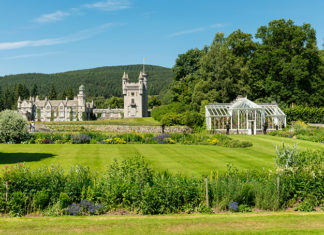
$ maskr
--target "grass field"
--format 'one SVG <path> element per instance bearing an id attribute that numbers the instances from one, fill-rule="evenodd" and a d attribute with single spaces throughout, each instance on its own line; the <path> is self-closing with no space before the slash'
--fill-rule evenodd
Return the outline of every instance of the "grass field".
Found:
<path id="1" fill-rule="evenodd" d="M 71 121 L 45 122 L 39 122 L 40 124 L 51 125 L 112 125 L 133 126 L 159 126 L 162 124 L 151 117 L 146 117 L 148 118 L 135 118 L 115 119 L 106 120 L 86 121 Z"/>
<path id="2" fill-rule="evenodd" d="M 98 216 L 76 217 L 67 216 L 59 217 L 34 217 L 12 218 L 0 218 L 0 234 L 60 234 L 67 233 L 72 234 L 76 233 L 81 234 L 87 233 L 96 234 L 214 234 L 218 233 L 225 234 L 318 234 L 324 234 L 324 212 L 303 213 L 272 212 L 270 213 L 221 214 L 213 215 L 202 215 L 198 214 L 188 215 L 145 216 L 136 215 L 118 216 Z"/>
<path id="3" fill-rule="evenodd" d="M 88 166 L 92 169 L 97 169 L 102 170 L 115 159 L 123 159 L 137 155 L 142 155 L 150 164 L 154 168 L 158 170 L 167 170 L 173 173 L 181 173 L 190 176 L 200 176 L 203 174 L 210 174 L 211 170 L 225 170 L 227 163 L 231 163 L 235 166 L 241 169 L 272 169 L 274 166 L 273 156 L 275 155 L 275 146 L 280 145 L 283 141 L 288 144 L 298 143 L 298 148 L 302 150 L 311 149 L 319 149 L 324 150 L 324 144 L 278 137 L 258 135 L 259 136 L 233 135 L 232 138 L 243 140 L 248 140 L 253 142 L 253 146 L 248 148 L 228 148 L 219 146 L 203 145 L 182 145 L 178 144 L 172 145 L 146 144 L 108 145 L 95 144 L 93 145 L 61 145 L 57 144 L 47 145 L 16 145 L 0 144 L 0 169 L 7 165 L 13 165 L 19 162 L 25 162 L 32 167 L 36 167 L 42 165 L 55 164 L 67 169 L 74 165 L 80 164 Z"/>

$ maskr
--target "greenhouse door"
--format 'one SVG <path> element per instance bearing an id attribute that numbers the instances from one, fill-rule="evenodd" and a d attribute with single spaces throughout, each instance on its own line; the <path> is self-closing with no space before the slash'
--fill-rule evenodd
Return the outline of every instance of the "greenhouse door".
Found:
<path id="1" fill-rule="evenodd" d="M 248 123 L 248 135 L 255 135 L 256 133 L 256 127 L 255 123 L 256 124 L 254 120 L 249 120 Z"/>

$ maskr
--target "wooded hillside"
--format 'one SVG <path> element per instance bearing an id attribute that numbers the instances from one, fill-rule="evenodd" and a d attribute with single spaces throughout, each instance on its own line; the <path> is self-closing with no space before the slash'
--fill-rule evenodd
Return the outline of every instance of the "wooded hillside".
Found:
<path id="1" fill-rule="evenodd" d="M 19 83 L 26 86 L 30 91 L 36 83 L 38 90 L 38 94 L 41 96 L 47 96 L 50 92 L 51 87 L 53 84 L 58 94 L 69 88 L 72 88 L 75 94 L 81 84 L 85 85 L 86 93 L 88 97 L 103 97 L 107 98 L 113 96 L 122 96 L 122 86 L 121 79 L 124 71 L 128 72 L 131 80 L 134 81 L 138 80 L 139 72 L 143 69 L 142 65 L 124 65 L 122 66 L 113 66 L 101 67 L 90 69 L 81 70 L 52 74 L 43 74 L 35 73 L 11 75 L 0 77 L 0 85 L 3 91 L 7 88 L 13 89 L 15 85 Z M 172 80 L 173 74 L 171 69 L 159 66 L 149 65 L 145 65 L 145 71 L 149 76 L 149 95 L 158 95 L 162 90 L 166 90 L 169 84 Z"/>

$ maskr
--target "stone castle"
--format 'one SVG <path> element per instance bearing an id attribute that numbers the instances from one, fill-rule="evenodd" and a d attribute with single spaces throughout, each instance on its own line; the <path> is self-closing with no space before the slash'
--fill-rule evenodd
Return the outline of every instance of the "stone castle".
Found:
<path id="1" fill-rule="evenodd" d="M 148 85 L 147 81 L 148 77 L 146 73 L 140 72 L 139 78 L 137 83 L 130 82 L 128 76 L 128 74 L 124 72 L 124 74 L 122 78 L 122 84 L 124 99 L 124 116 L 125 118 L 129 118 L 148 117 Z"/>
<path id="2" fill-rule="evenodd" d="M 122 80 L 122 86 L 124 98 L 124 109 L 96 109 L 94 102 L 86 102 L 85 88 L 82 84 L 79 88 L 79 92 L 73 100 L 64 99 L 66 100 L 48 100 L 46 96 L 45 100 L 41 100 L 37 97 L 31 97 L 27 100 L 21 100 L 19 96 L 17 107 L 18 107 L 18 112 L 22 114 L 27 120 L 40 121 L 68 121 L 89 120 L 94 116 L 103 119 L 130 118 L 148 117 L 148 75 L 142 72 L 141 71 L 137 83 L 130 82 L 127 74 L 125 71 Z"/>

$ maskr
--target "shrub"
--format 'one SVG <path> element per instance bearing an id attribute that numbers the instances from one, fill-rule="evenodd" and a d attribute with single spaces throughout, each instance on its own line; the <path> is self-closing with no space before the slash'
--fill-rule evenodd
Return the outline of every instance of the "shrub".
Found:
<path id="1" fill-rule="evenodd" d="M 67 207 L 71 202 L 70 197 L 64 192 L 60 192 L 59 199 L 59 203 L 60 209 L 63 209 Z"/>
<path id="2" fill-rule="evenodd" d="M 238 210 L 240 212 L 252 212 L 252 208 L 249 206 L 244 204 L 240 204 L 242 205 L 239 205 Z"/>
<path id="3" fill-rule="evenodd" d="M 237 202 L 230 202 L 228 205 L 228 207 L 229 211 L 233 212 L 237 212 L 240 210 L 238 209 L 239 207 Z"/>
<path id="4" fill-rule="evenodd" d="M 47 207 L 49 203 L 49 195 L 47 191 L 43 190 L 41 191 L 37 191 L 34 197 L 34 203 L 36 208 L 38 208 L 43 209 Z"/>
<path id="5" fill-rule="evenodd" d="M 72 144 L 89 144 L 91 139 L 90 136 L 83 134 L 79 134 L 77 135 L 73 135 L 71 136 L 71 140 Z"/>
<path id="6" fill-rule="evenodd" d="M 27 200 L 28 200 L 27 196 L 23 193 L 19 191 L 17 192 L 13 192 L 9 203 L 10 209 L 9 213 L 10 213 L 11 216 L 22 216 L 26 214 L 27 210 L 26 205 L 27 207 Z"/>
<path id="7" fill-rule="evenodd" d="M 185 112 L 189 109 L 188 108 L 187 106 L 180 103 L 174 102 L 168 105 L 164 105 L 157 107 L 152 110 L 151 115 L 155 120 L 161 121 L 164 116 L 165 115 L 169 113 L 176 113 L 180 114 Z"/>
<path id="8" fill-rule="evenodd" d="M 161 122 L 165 124 L 166 126 L 170 126 L 185 125 L 185 118 L 184 114 L 173 113 L 171 112 L 164 115 L 163 116 L 161 120 Z"/>
<path id="9" fill-rule="evenodd" d="M 306 212 L 310 212 L 315 211 L 314 207 L 313 206 L 310 202 L 306 201 L 304 201 L 298 205 L 297 210 L 299 211 Z"/>
<path id="10" fill-rule="evenodd" d="M 0 113 L 0 142 L 8 143 L 9 142 L 16 143 L 20 143 L 29 139 L 29 135 L 27 129 L 28 125 L 26 120 L 18 113 L 14 111 L 10 110 L 6 110 L 1 112 Z"/>
<path id="11" fill-rule="evenodd" d="M 283 109 L 284 112 L 287 116 L 287 122 L 290 123 L 290 122 L 299 120 L 308 123 L 324 123 L 324 107 L 319 107 L 296 106 L 292 107 Z"/>

